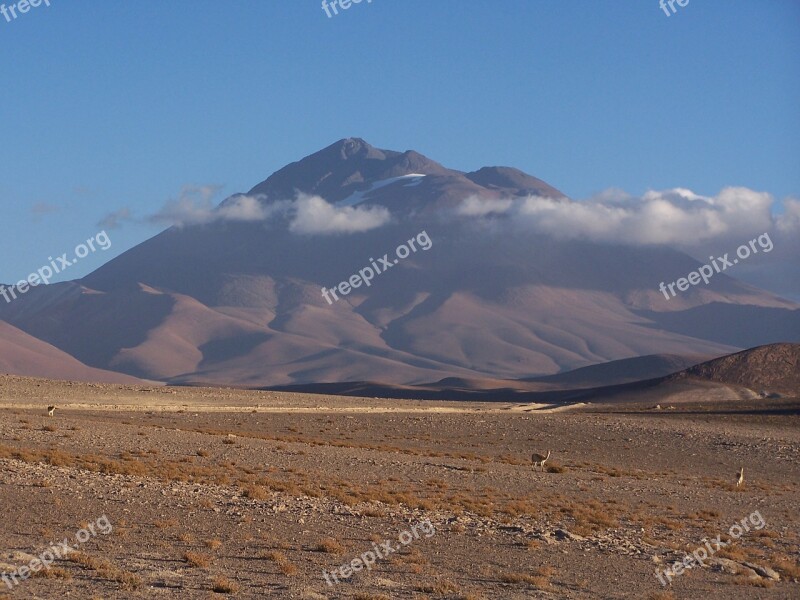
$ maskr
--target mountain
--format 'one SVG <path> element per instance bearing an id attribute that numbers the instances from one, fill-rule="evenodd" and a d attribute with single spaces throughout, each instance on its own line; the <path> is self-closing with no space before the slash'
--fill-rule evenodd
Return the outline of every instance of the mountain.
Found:
<path id="1" fill-rule="evenodd" d="M 700 266 L 697 261 L 674 248 L 574 241 L 532 233 L 513 218 L 482 218 L 517 198 L 542 197 L 560 205 L 574 202 L 546 183 L 511 167 L 485 167 L 469 173 L 449 169 L 414 151 L 379 150 L 359 139 L 345 139 L 281 169 L 248 191 L 225 199 L 203 222 L 182 222 L 122 254 L 81 280 L 33 289 L 16 301 L 0 306 L 0 319 L 94 367 L 172 383 L 202 383 L 257 387 L 330 382 L 369 381 L 407 385 L 453 377 L 465 380 L 514 379 L 548 375 L 609 361 L 655 354 L 718 356 L 756 345 L 800 340 L 800 306 L 721 274 L 667 302 L 657 288 L 660 281 L 673 281 Z M 326 302 L 322 292 L 373 266 L 381 271 L 370 282 Z M 404 258 L 395 254 L 405 244 Z"/>
<path id="2" fill-rule="evenodd" d="M 499 198 L 507 195 L 524 196 L 531 194 L 561 199 L 565 195 L 542 181 L 511 168 L 497 167 L 486 167 L 469 174 L 447 168 L 412 150 L 399 152 L 374 148 L 360 138 L 350 138 L 338 142 L 297 162 L 284 167 L 250 190 L 247 196 L 260 196 L 267 202 L 284 200 L 295 196 L 297 192 L 318 195 L 333 203 L 345 202 L 354 195 L 368 193 L 375 183 L 393 181 L 391 185 L 381 187 L 380 194 L 368 195 L 379 204 L 406 210 L 419 210 L 430 212 L 448 205 L 453 206 L 471 194 L 487 198 Z M 410 187 L 400 179 L 412 175 L 424 175 L 416 186 Z"/>
<path id="3" fill-rule="evenodd" d="M 124 374 L 89 367 L 71 356 L 49 344 L 33 337 L 7 323 L 0 321 L 0 374 L 27 376 L 60 380 L 112 383 L 142 383 L 135 378 Z"/>

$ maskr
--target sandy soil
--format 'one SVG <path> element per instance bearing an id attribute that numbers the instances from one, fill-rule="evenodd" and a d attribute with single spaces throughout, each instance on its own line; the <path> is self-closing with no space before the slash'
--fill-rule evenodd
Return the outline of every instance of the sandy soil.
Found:
<path id="1" fill-rule="evenodd" d="M 800 429 L 797 402 L 784 400 L 771 406 L 746 402 L 708 403 L 701 397 L 672 409 L 652 410 L 651 403 L 576 407 L 556 411 L 497 403 L 419 402 L 196 388 L 171 388 L 65 383 L 0 376 L 0 574 L 11 572 L 66 538 L 78 549 L 10 590 L 0 580 L 0 598 L 153 598 L 438 598 L 800 598 L 798 555 Z M 721 533 L 757 512 L 764 521 L 712 556 L 716 563 L 675 575 L 666 589 L 654 574 Z M 396 551 L 329 587 L 324 575 L 390 540 Z M 79 545 L 75 534 L 105 515 L 114 529 L 106 536 L 100 530 Z M 533 470 L 529 455 L 551 449 L 553 454 L 545 472 Z M 734 474 L 745 468 L 745 486 L 736 488 Z M 58 406 L 55 417 L 45 415 L 48 403 Z"/>

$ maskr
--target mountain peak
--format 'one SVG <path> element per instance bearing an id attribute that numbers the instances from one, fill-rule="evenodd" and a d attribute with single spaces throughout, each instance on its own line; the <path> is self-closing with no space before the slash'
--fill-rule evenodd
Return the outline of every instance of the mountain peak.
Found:
<path id="1" fill-rule="evenodd" d="M 351 137 L 342 139 L 321 151 L 325 153 L 331 152 L 336 154 L 341 158 L 345 160 L 352 158 L 364 158 L 368 157 L 375 158 L 385 158 L 385 154 L 371 145 L 361 138 L 355 138 Z"/>
<path id="2" fill-rule="evenodd" d="M 318 195 L 334 201 L 345 197 L 378 181 L 411 174 L 438 175 L 457 175 L 457 171 L 452 171 L 412 150 L 400 152 L 375 148 L 363 139 L 351 137 L 342 139 L 308 156 L 281 169 L 250 190 L 249 194 L 264 196 L 268 201 L 292 198 L 299 192 Z"/>

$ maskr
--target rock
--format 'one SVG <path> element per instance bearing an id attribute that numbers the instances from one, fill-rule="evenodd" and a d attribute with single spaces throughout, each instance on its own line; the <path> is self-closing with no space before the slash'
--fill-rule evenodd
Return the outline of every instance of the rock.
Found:
<path id="1" fill-rule="evenodd" d="M 18 551 L 12 551 L 6 553 L 0 554 L 0 558 L 11 561 L 15 562 L 24 563 L 26 564 L 37 558 L 30 554 L 24 552 Z"/>
<path id="2" fill-rule="evenodd" d="M 780 581 L 780 576 L 777 572 L 772 569 L 768 567 L 760 566 L 753 563 L 747 562 L 743 562 L 742 564 L 747 567 L 755 571 L 759 575 L 776 581 Z"/>
<path id="3" fill-rule="evenodd" d="M 583 541 L 587 539 L 582 536 L 577 535 L 563 529 L 556 529 L 553 533 L 558 541 L 562 541 L 566 540 L 577 541 Z"/>
<path id="4" fill-rule="evenodd" d="M 707 564 L 718 567 L 721 571 L 736 575 L 744 575 L 751 579 L 759 579 L 761 578 L 755 570 L 737 562 L 729 559 L 712 557 L 705 561 Z"/>

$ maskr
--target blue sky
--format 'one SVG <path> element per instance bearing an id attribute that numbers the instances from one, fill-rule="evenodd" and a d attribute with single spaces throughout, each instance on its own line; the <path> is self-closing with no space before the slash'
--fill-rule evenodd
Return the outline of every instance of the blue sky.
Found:
<path id="1" fill-rule="evenodd" d="M 0 254 L 0 281 L 13 282 L 95 234 L 104 215 L 127 206 L 137 218 L 154 213 L 186 185 L 221 185 L 219 197 L 248 189 L 277 169 L 343 137 L 358 136 L 381 148 L 415 149 L 452 168 L 471 170 L 487 165 L 513 165 L 543 179 L 574 198 L 583 198 L 612 187 L 638 195 L 649 189 L 686 188 L 710 196 L 729 185 L 744 186 L 782 198 L 800 195 L 800 6 L 797 0 L 693 1 L 668 18 L 654 0 L 499 0 L 485 3 L 450 0 L 367 0 L 329 19 L 317 0 L 166 1 L 53 0 L 9 22 L 0 16 L 0 139 L 7 153 L 0 165 L 0 231 L 5 251 Z M 111 231 L 112 250 L 90 256 L 64 274 L 66 278 L 79 277 L 159 230 L 150 225 L 132 224 Z"/>

